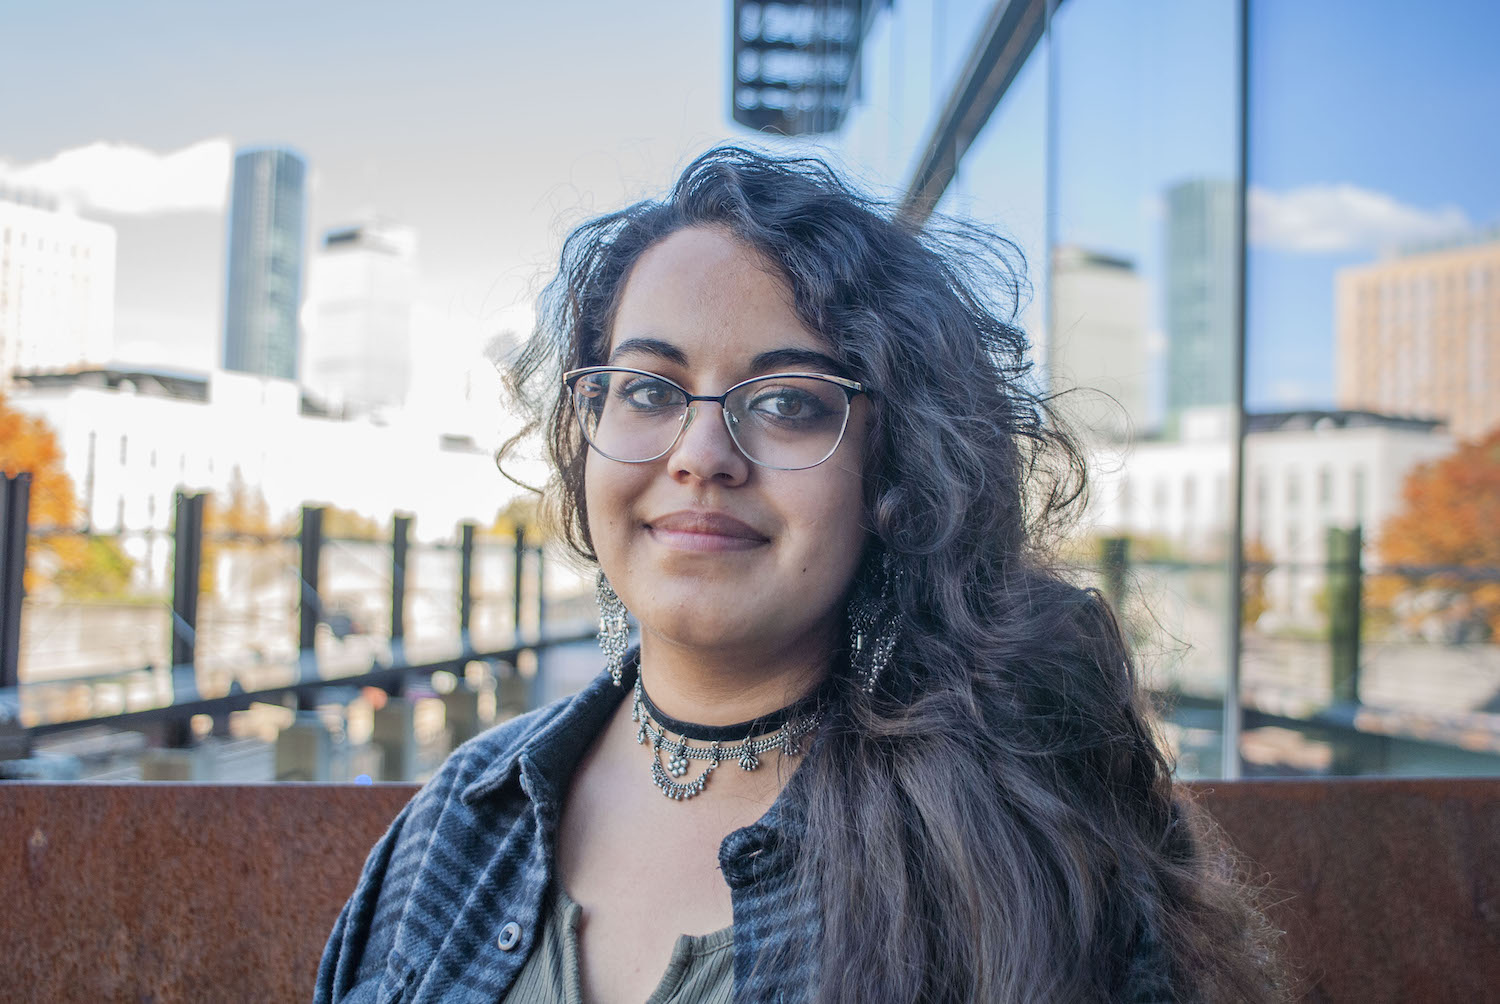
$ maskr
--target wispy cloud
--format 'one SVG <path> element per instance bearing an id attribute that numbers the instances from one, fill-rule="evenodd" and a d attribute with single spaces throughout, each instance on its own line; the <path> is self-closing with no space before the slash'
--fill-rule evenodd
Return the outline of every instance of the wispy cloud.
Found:
<path id="1" fill-rule="evenodd" d="M 1403 244 L 1451 238 L 1473 227 L 1465 212 L 1451 205 L 1428 209 L 1403 204 L 1388 194 L 1348 184 L 1309 185 L 1280 193 L 1257 187 L 1250 188 L 1248 202 L 1250 242 L 1257 246 L 1296 252 L 1321 253 L 1367 250 L 1375 251 Z"/>
<path id="2" fill-rule="evenodd" d="M 0 161 L 0 185 L 47 192 L 76 207 L 117 214 L 136 215 L 181 212 L 220 212 L 225 204 L 232 159 L 232 144 L 226 137 L 201 141 L 171 152 L 159 153 L 134 145 L 101 141 L 62 151 L 49 159 L 20 165 Z"/>

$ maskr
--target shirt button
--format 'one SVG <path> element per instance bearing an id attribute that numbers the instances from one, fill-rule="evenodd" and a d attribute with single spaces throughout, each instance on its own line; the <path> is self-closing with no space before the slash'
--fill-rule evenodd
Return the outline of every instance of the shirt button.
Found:
<path id="1" fill-rule="evenodd" d="M 497 942 L 497 947 L 503 951 L 510 951 L 517 945 L 520 940 L 521 931 L 519 925 L 514 922 L 508 922 L 501 929 Z"/>

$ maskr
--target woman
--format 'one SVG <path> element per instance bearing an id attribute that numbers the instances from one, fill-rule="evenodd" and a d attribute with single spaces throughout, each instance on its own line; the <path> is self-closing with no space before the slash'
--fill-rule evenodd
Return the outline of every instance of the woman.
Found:
<path id="1" fill-rule="evenodd" d="M 994 240 L 974 231 L 917 229 L 889 219 L 820 164 L 721 147 L 693 162 L 664 201 L 643 203 L 582 226 L 568 239 L 535 336 L 510 377 L 549 438 L 560 522 L 575 550 L 598 563 L 607 672 L 578 696 L 504 724 L 459 750 L 378 843 L 323 955 L 319 1000 L 932 1001 L 1272 1000 L 1278 991 L 1264 924 L 1243 899 L 1193 814 L 1175 805 L 1169 764 L 1151 732 L 1125 644 L 1106 605 L 1049 570 L 1040 538 L 1081 488 L 1081 461 L 1028 383 L 1024 336 L 1012 323 L 1020 288 Z M 640 649 L 625 652 L 625 610 L 640 622 Z"/>

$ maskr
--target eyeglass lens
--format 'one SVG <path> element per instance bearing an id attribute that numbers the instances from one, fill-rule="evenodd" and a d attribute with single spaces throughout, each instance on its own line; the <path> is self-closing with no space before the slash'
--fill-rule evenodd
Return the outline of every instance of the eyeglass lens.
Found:
<path id="1" fill-rule="evenodd" d="M 849 401 L 844 389 L 833 382 L 812 377 L 771 376 L 738 386 L 725 401 L 726 424 L 736 445 L 752 462 L 784 470 L 812 467 L 827 459 L 838 446 L 847 420 Z M 615 460 L 641 463 L 661 456 L 673 447 L 686 421 L 689 401 L 684 391 L 662 378 L 624 370 L 608 370 L 581 375 L 575 382 L 573 400 L 585 436 L 597 451 Z"/>

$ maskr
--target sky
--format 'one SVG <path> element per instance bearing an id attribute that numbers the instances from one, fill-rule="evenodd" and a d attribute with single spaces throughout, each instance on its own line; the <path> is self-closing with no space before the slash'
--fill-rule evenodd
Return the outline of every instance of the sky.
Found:
<path id="1" fill-rule="evenodd" d="M 663 188 L 692 155 L 724 138 L 752 139 L 728 119 L 729 0 L 518 3 L 262 3 L 59 2 L 9 6 L 1 49 L 8 79 L 28 84 L 7 96 L 0 146 L 0 182 L 64 188 L 84 213 L 118 228 L 117 355 L 123 360 L 204 371 L 218 361 L 223 296 L 224 194 L 234 146 L 285 143 L 305 153 L 311 165 L 310 238 L 373 213 L 415 226 L 419 238 L 418 368 L 437 373 L 466 365 L 490 336 L 528 328 L 533 296 L 571 224 Z M 1251 221 L 1248 400 L 1252 410 L 1332 402 L 1333 278 L 1338 266 L 1373 259 L 1384 247 L 1500 221 L 1500 132 L 1491 125 L 1500 102 L 1499 5 L 1475 0 L 1434 6 L 1418 17 L 1397 0 L 1258 0 L 1252 8 Z M 1020 240 L 1038 281 L 1045 236 L 1125 255 L 1159 272 L 1161 191 L 1182 177 L 1236 172 L 1235 3 L 1067 0 L 1055 19 L 1050 67 L 1027 68 L 964 163 L 947 207 L 974 213 Z M 989 6 L 981 0 L 897 3 L 868 47 L 866 103 L 836 143 L 867 182 L 890 189 L 904 181 L 915 148 Z M 1047 202 L 1047 88 L 1056 90 L 1055 197 Z"/>

